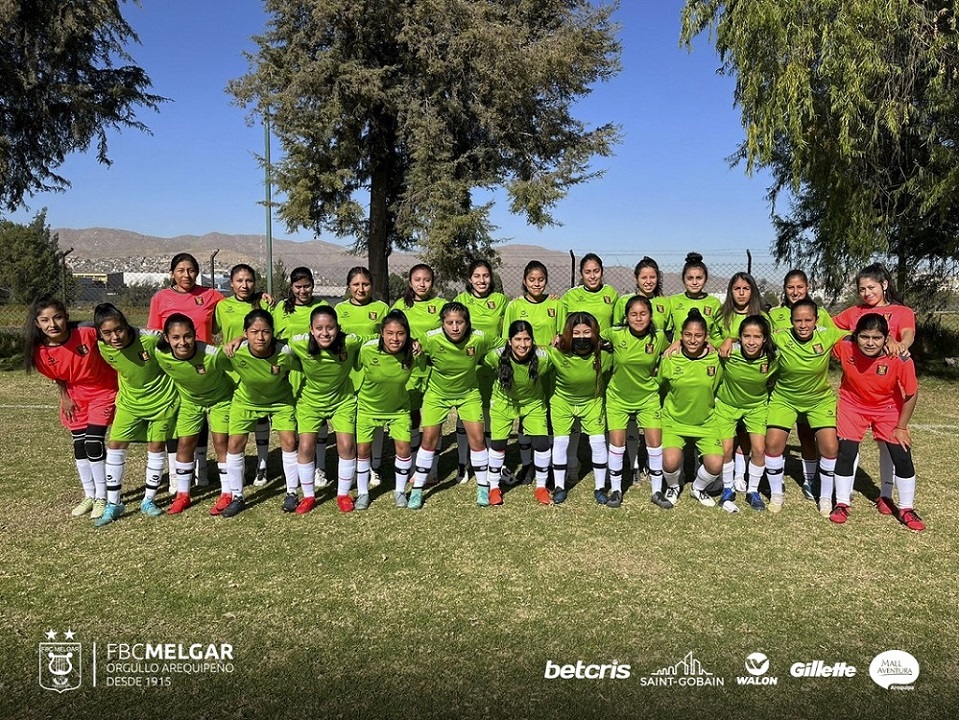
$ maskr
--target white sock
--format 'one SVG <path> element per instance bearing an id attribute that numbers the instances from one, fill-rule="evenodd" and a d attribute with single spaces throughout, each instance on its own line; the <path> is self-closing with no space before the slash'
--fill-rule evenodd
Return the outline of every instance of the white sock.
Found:
<path id="1" fill-rule="evenodd" d="M 609 472 L 610 488 L 612 492 L 622 492 L 622 483 L 624 456 L 626 450 L 626 446 L 617 446 L 610 444 L 608 451 L 608 468 Z"/>
<path id="2" fill-rule="evenodd" d="M 887 445 L 885 442 L 877 442 L 879 454 L 879 472 L 881 484 L 880 495 L 885 497 L 892 498 L 894 485 L 896 479 L 894 464 Z"/>
<path id="3" fill-rule="evenodd" d="M 594 485 L 597 490 L 606 489 L 606 481 L 608 458 L 608 454 L 606 440 L 604 435 L 589 435 L 589 442 L 591 449 L 592 462 L 594 477 Z"/>
<path id="4" fill-rule="evenodd" d="M 679 488 L 679 480 L 681 472 L 681 468 L 674 471 L 664 471 L 663 473 L 667 487 L 677 489 Z"/>
<path id="5" fill-rule="evenodd" d="M 176 461 L 175 466 L 177 494 L 189 494 L 192 483 L 194 472 L 194 463 Z"/>
<path id="6" fill-rule="evenodd" d="M 556 488 L 565 489 L 565 484 L 567 469 L 567 452 L 570 440 L 570 436 L 562 436 L 556 435 L 553 440 L 552 455 L 554 483 Z"/>
<path id="7" fill-rule="evenodd" d="M 759 484 L 766 468 L 750 461 L 748 468 L 748 482 L 747 493 L 758 492 Z"/>
<path id="8" fill-rule="evenodd" d="M 107 449 L 106 453 L 105 468 L 106 473 L 105 478 L 107 493 L 107 499 L 109 504 L 118 504 L 120 499 L 122 484 L 125 468 L 125 463 L 126 449 Z"/>
<path id="9" fill-rule="evenodd" d="M 264 470 L 267 466 L 269 448 L 270 432 L 269 420 L 263 419 L 257 425 L 255 431 L 255 442 L 257 453 L 257 466 L 258 470 Z"/>
<path id="10" fill-rule="evenodd" d="M 369 490 L 369 486 L 371 463 L 371 458 L 358 458 L 354 461 L 355 465 L 357 489 L 357 495 L 368 494 Z M 341 474 L 338 483 L 338 494 L 348 494 L 349 490 L 349 486 L 346 487 L 346 493 L 341 492 L 343 485 L 343 475 Z M 345 471 L 341 466 L 340 470 Z M 341 458 L 340 463 L 344 462 Z"/>
<path id="11" fill-rule="evenodd" d="M 286 485 L 286 490 L 287 494 L 296 494 L 298 489 L 299 481 L 297 471 L 298 464 L 296 451 L 282 451 L 282 464 Z"/>
<path id="12" fill-rule="evenodd" d="M 733 487 L 736 478 L 746 478 L 747 466 L 745 454 L 738 450 L 734 452 L 733 461 L 734 465 L 733 474 L 733 479 L 728 487 Z M 726 481 L 725 467 L 724 470 L 724 488 Z"/>
<path id="13" fill-rule="evenodd" d="M 354 473 L 357 468 L 357 460 L 353 458 L 346 459 L 342 458 L 338 458 L 338 464 L 337 473 L 338 477 L 337 484 L 337 495 L 349 494 L 351 488 L 353 483 L 353 477 Z M 357 478 L 357 491 L 358 495 L 369 494 L 369 473 L 367 469 L 363 483 L 360 485 L 360 477 Z"/>
<path id="14" fill-rule="evenodd" d="M 94 498 L 96 490 L 90 463 L 88 459 L 84 458 L 80 459 L 75 459 L 75 461 L 78 473 L 84 493 L 85 497 Z"/>
<path id="15" fill-rule="evenodd" d="M 705 491 L 719 476 L 708 472 L 703 465 L 700 465 L 697 470 L 697 476 L 693 483 L 693 488 L 699 491 Z"/>
<path id="16" fill-rule="evenodd" d="M 775 456 L 771 456 L 767 454 L 765 457 L 765 468 L 770 488 L 770 494 L 784 494 L 784 481 L 783 474 L 785 462 L 783 455 Z"/>
<path id="17" fill-rule="evenodd" d="M 914 509 L 916 486 L 916 475 L 907 478 L 903 478 L 898 476 L 895 477 L 895 484 L 898 490 L 898 498 L 900 509 Z"/>
<path id="18" fill-rule="evenodd" d="M 325 475 L 326 471 L 326 453 L 328 438 L 328 429 L 325 423 L 317 434 L 317 438 L 315 452 L 315 458 L 316 468 Z"/>
<path id="19" fill-rule="evenodd" d="M 420 489 L 424 487 L 431 468 L 433 463 L 435 452 L 431 450 L 426 450 L 421 447 L 417 454 L 415 471 L 413 477 L 414 483 L 414 487 Z"/>
<path id="20" fill-rule="evenodd" d="M 297 472 L 300 488 L 301 486 L 304 498 L 311 497 L 315 497 L 315 485 L 314 481 L 315 467 L 315 463 L 301 463 L 297 462 Z"/>
<path id="21" fill-rule="evenodd" d="M 501 474 L 506 455 L 505 451 L 490 449 L 489 452 L 488 475 L 489 483 L 491 489 L 499 488 L 501 480 Z"/>
<path id="22" fill-rule="evenodd" d="M 170 478 L 171 483 L 175 483 L 175 478 L 174 478 L 176 462 L 176 453 L 175 451 L 171 453 L 166 453 L 167 468 Z"/>
<path id="23" fill-rule="evenodd" d="M 218 472 L 221 494 L 229 494 L 231 493 L 229 476 L 227 470 L 226 462 L 220 464 L 218 462 Z"/>
<path id="24" fill-rule="evenodd" d="M 837 504 L 849 505 L 851 500 L 851 494 L 853 487 L 853 476 L 846 476 L 835 474 L 834 480 L 836 499 Z"/>
<path id="25" fill-rule="evenodd" d="M 145 476 L 145 486 L 144 499 L 153 499 L 158 491 L 162 474 L 164 469 L 165 452 L 148 452 Z M 176 485 L 176 461 L 171 467 L 173 475 L 172 483 Z"/>
<path id="26" fill-rule="evenodd" d="M 106 486 L 106 471 L 104 458 L 97 460 L 88 460 L 92 478 L 94 485 L 94 495 L 95 499 L 106 499 L 107 495 Z"/>
<path id="27" fill-rule="evenodd" d="M 816 460 L 808 460 L 804 458 L 802 461 L 804 480 L 811 483 L 815 478 L 817 469 L 817 464 Z"/>
<path id="28" fill-rule="evenodd" d="M 820 474 L 819 472 L 820 482 L 820 498 L 831 501 L 833 493 L 836 462 L 836 458 L 828 458 L 822 457 L 819 462 Z"/>
<path id="29" fill-rule="evenodd" d="M 551 458 L 551 450 L 534 451 L 533 456 L 535 479 L 536 486 L 545 488 L 548 480 L 548 475 Z"/>
<path id="30" fill-rule="evenodd" d="M 227 453 L 226 458 L 226 469 L 230 487 L 230 491 L 234 498 L 238 498 L 243 497 L 244 467 L 244 453 L 235 454 L 231 453 Z"/>
<path id="31" fill-rule="evenodd" d="M 647 445 L 647 466 L 652 493 L 661 492 L 663 488 L 663 466 L 662 462 L 663 456 L 663 450 L 662 446 L 654 447 Z"/>
<path id="32" fill-rule="evenodd" d="M 395 479 L 394 488 L 395 492 L 405 493 L 407 482 L 410 476 L 410 472 L 412 467 L 412 457 L 402 458 L 398 456 L 395 459 Z"/>
<path id="33" fill-rule="evenodd" d="M 488 450 L 484 448 L 480 451 L 469 450 L 470 463 L 478 485 L 487 485 L 489 458 Z"/>
<path id="34" fill-rule="evenodd" d="M 722 472 L 723 484 L 724 489 L 734 489 L 735 470 L 737 461 L 731 461 L 723 464 Z M 735 453 L 734 458 L 742 458 L 741 454 Z M 744 471 L 741 475 L 745 475 Z"/>

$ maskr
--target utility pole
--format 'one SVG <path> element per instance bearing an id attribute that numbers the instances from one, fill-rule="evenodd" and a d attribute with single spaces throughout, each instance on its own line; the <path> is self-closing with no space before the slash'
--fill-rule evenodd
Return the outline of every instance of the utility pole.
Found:
<path id="1" fill-rule="evenodd" d="M 265 149 L 264 155 L 265 181 L 266 259 L 266 286 L 268 294 L 273 295 L 272 218 L 272 187 L 271 164 L 270 119 L 269 106 L 264 116 L 264 127 Z"/>
<path id="2" fill-rule="evenodd" d="M 212 287 L 216 288 L 215 275 L 215 267 L 214 260 L 216 256 L 219 252 L 219 247 L 210 255 L 210 263 L 211 285 Z"/>

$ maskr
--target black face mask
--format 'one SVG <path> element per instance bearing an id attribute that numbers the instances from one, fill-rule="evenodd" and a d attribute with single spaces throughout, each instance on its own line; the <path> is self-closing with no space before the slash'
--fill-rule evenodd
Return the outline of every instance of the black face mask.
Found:
<path id="1" fill-rule="evenodd" d="M 571 344 L 573 352 L 579 355 L 585 355 L 591 352 L 593 348 L 593 343 L 592 338 L 580 337 L 572 338 L 572 344 Z"/>

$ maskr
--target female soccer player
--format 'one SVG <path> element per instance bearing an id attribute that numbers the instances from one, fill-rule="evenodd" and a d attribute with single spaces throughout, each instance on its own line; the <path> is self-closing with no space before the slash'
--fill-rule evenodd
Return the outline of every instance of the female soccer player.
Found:
<path id="1" fill-rule="evenodd" d="M 899 508 L 895 504 L 891 494 L 880 496 L 880 502 L 908 528 L 918 532 L 926 526 L 914 509 L 916 480 L 908 425 L 916 405 L 918 389 L 914 366 L 910 358 L 884 352 L 890 333 L 886 319 L 878 313 L 868 313 L 859 317 L 852 337 L 833 346 L 833 356 L 840 361 L 843 373 L 839 394 L 838 429 L 839 438 L 839 458 L 836 466 L 835 485 L 837 502 L 829 517 L 835 523 L 845 523 L 848 518 L 858 447 L 866 430 L 871 429 L 874 439 L 887 446 L 895 468 L 895 481 L 899 495 Z"/>
<path id="2" fill-rule="evenodd" d="M 594 478 L 594 497 L 597 503 L 607 505 L 606 476 L 608 456 L 605 435 L 606 430 L 604 401 L 605 387 L 611 363 L 609 355 L 602 352 L 599 324 L 589 312 L 574 311 L 569 314 L 556 347 L 548 346 L 548 353 L 554 369 L 555 387 L 550 401 L 552 429 L 554 434 L 552 453 L 554 482 L 553 503 L 560 504 L 566 500 L 567 451 L 569 447 L 571 430 L 576 419 L 581 421 L 583 432 L 588 435 L 591 449 Z"/>
<path id="3" fill-rule="evenodd" d="M 492 266 L 487 260 L 479 259 L 470 263 L 467 273 L 466 290 L 455 297 L 455 301 L 464 305 L 469 311 L 472 326 L 491 337 L 501 338 L 503 333 L 503 320 L 508 298 L 503 293 L 494 291 Z M 458 458 L 458 482 L 463 483 L 468 480 L 468 442 L 462 420 L 458 419 L 456 427 Z M 488 428 L 489 422 L 489 411 L 492 389 L 495 377 L 492 369 L 482 364 L 477 369 L 481 396 L 483 401 L 484 418 Z"/>
<path id="4" fill-rule="evenodd" d="M 251 310 L 269 307 L 272 302 L 271 295 L 256 290 L 256 272 L 250 265 L 240 263 L 232 267 L 230 273 L 230 280 L 233 296 L 225 298 L 216 305 L 215 316 L 215 325 L 224 344 L 242 337 L 244 319 Z M 257 451 L 257 471 L 253 485 L 260 486 L 267 484 L 267 467 L 270 429 L 269 424 L 264 418 L 257 425 L 255 436 L 255 443 Z M 234 382 L 239 378 L 233 377 Z"/>
<path id="5" fill-rule="evenodd" d="M 791 310 L 792 329 L 774 332 L 773 340 L 779 354 L 779 372 L 768 406 L 765 467 L 770 487 L 769 510 L 779 513 L 784 501 L 783 454 L 790 430 L 798 419 L 804 418 L 814 433 L 820 456 L 820 512 L 827 512 L 832 508 L 833 479 L 838 448 L 836 429 L 836 397 L 827 379 L 830 351 L 847 333 L 834 327 L 822 327 L 817 324 L 818 305 L 808 297 L 793 303 Z"/>
<path id="6" fill-rule="evenodd" d="M 636 286 L 636 293 L 622 296 L 618 299 L 614 312 L 614 325 L 626 325 L 626 302 L 635 295 L 641 295 L 649 299 L 652 309 L 652 322 L 658 332 L 665 333 L 668 328 L 669 316 L 668 298 L 664 294 L 662 284 L 662 274 L 657 262 L 648 256 L 644 256 L 636 265 L 634 271 Z"/>
<path id="7" fill-rule="evenodd" d="M 615 305 L 619 298 L 618 292 L 611 286 L 604 283 L 603 278 L 604 269 L 601 258 L 594 253 L 588 253 L 580 260 L 579 267 L 581 284 L 567 290 L 561 298 L 561 309 L 558 325 L 564 329 L 567 317 L 571 312 L 581 311 L 590 313 L 596 320 L 600 330 L 607 329 L 613 325 Z"/>
<path id="8" fill-rule="evenodd" d="M 314 307 L 310 315 L 310 334 L 294 336 L 289 344 L 299 359 L 305 380 L 296 404 L 297 429 L 299 437 L 297 470 L 304 497 L 297 503 L 296 485 L 288 486 L 284 512 L 308 513 L 315 506 L 314 457 L 317 431 L 328 423 L 335 433 L 338 457 L 337 505 L 342 512 L 367 509 L 369 505 L 369 473 L 359 475 L 356 502 L 350 496 L 356 463 L 355 429 L 356 425 L 356 399 L 350 374 L 363 341 L 355 335 L 346 335 L 339 326 L 337 312 L 329 304 Z"/>
<path id="9" fill-rule="evenodd" d="M 116 401 L 117 410 L 110 432 L 106 456 L 106 473 L 107 505 L 102 515 L 95 523 L 99 527 L 115 522 L 123 513 L 126 507 L 120 500 L 127 448 L 131 442 L 146 440 L 148 448 L 144 499 L 140 503 L 140 512 L 152 518 L 162 514 L 154 499 L 158 490 L 164 463 L 164 451 L 167 441 L 174 438 L 179 398 L 171 378 L 162 371 L 156 357 L 156 348 L 161 336 L 157 332 L 139 330 L 130 326 L 122 312 L 109 302 L 95 306 L 93 320 L 99 336 L 98 348 L 105 361 L 117 371 L 119 388 Z"/>
<path id="10" fill-rule="evenodd" d="M 646 295 L 636 294 L 628 298 L 624 308 L 626 325 L 602 331 L 601 337 L 607 344 L 603 347 L 612 353 L 612 375 L 606 391 L 606 422 L 609 432 L 609 473 L 611 490 L 606 505 L 612 508 L 620 507 L 622 501 L 623 458 L 626 450 L 626 430 L 630 418 L 635 417 L 637 425 L 642 428 L 647 448 L 649 479 L 654 494 L 662 490 L 662 430 L 659 385 L 656 375 L 662 353 L 668 344 L 665 334 L 656 327 L 652 303 Z"/>
<path id="11" fill-rule="evenodd" d="M 288 494 L 291 487 L 295 493 L 298 481 L 296 442 L 296 422 L 293 392 L 288 376 L 291 371 L 301 371 L 300 362 L 287 344 L 275 338 L 273 316 L 264 309 L 250 311 L 244 322 L 245 341 L 237 348 L 230 359 L 231 368 L 240 379 L 230 407 L 228 444 L 226 465 L 231 494 L 229 498 L 221 495 L 212 512 L 228 518 L 235 516 L 246 507 L 243 493 L 244 453 L 249 433 L 255 429 L 260 417 L 269 417 L 273 428 L 277 432 L 281 447 L 283 468 Z M 284 512 L 290 504 L 284 499 Z"/>
<path id="12" fill-rule="evenodd" d="M 194 322 L 184 314 L 174 313 L 166 318 L 161 342 L 157 343 L 156 358 L 162 370 L 172 379 L 180 398 L 175 431 L 178 443 L 174 475 L 176 486 L 176 495 L 168 510 L 169 515 L 181 513 L 191 505 L 190 491 L 195 467 L 194 461 L 197 442 L 202 427 L 208 422 L 219 467 L 221 494 L 229 496 L 229 482 L 226 472 L 226 456 L 229 425 L 229 410 L 235 387 L 234 380 L 226 373 L 231 364 L 221 348 L 197 340 Z"/>
<path id="13" fill-rule="evenodd" d="M 504 347 L 491 350 L 484 359 L 485 365 L 496 372 L 496 380 L 493 386 L 490 412 L 489 501 L 491 505 L 503 505 L 503 499 L 500 482 L 507 444 L 514 421 L 522 422 L 535 453 L 535 483 L 534 497 L 540 504 L 551 505 L 550 493 L 546 487 L 550 458 L 547 416 L 547 401 L 543 381 L 552 366 L 545 351 L 537 348 L 533 338 L 533 327 L 526 320 L 514 320 L 508 327 L 508 339 Z"/>
<path id="14" fill-rule="evenodd" d="M 470 446 L 470 462 L 477 479 L 477 504 L 484 507 L 490 504 L 487 474 L 489 459 L 485 440 L 482 401 L 478 380 L 477 367 L 487 353 L 499 344 L 500 337 L 492 337 L 472 328 L 468 309 L 460 303 L 454 301 L 445 304 L 441 312 L 442 327 L 429 332 L 420 341 L 422 352 L 428 359 L 431 371 L 423 400 L 422 413 L 423 436 L 421 446 L 415 462 L 414 486 L 409 499 L 409 508 L 420 509 L 423 503 L 423 491 L 441 435 L 442 424 L 452 409 L 456 408 L 458 417 L 462 418 Z"/>
<path id="15" fill-rule="evenodd" d="M 385 428 L 393 439 L 395 450 L 395 473 L 394 502 L 397 507 L 407 507 L 406 486 L 412 468 L 410 398 L 406 388 L 414 366 L 413 343 L 408 322 L 404 313 L 393 309 L 383 318 L 379 338 L 367 341 L 360 347 L 357 364 L 361 371 L 362 382 L 357 392 L 357 419 L 356 428 L 358 485 L 369 468 L 372 443 L 376 429 Z"/>
<path id="16" fill-rule="evenodd" d="M 722 443 L 712 422 L 716 390 L 722 378 L 722 368 L 718 355 L 708 344 L 708 323 L 697 307 L 692 307 L 680 325 L 681 353 L 664 356 L 658 374 L 666 392 L 663 403 L 662 422 L 663 467 L 666 484 L 665 492 L 655 492 L 652 501 L 665 510 L 675 506 L 680 496 L 680 476 L 682 468 L 684 446 L 687 439 L 695 439 L 697 449 L 702 458 L 696 478 L 691 485 L 691 495 L 704 505 L 710 507 L 716 505 L 706 490 L 722 472 Z"/>
<path id="17" fill-rule="evenodd" d="M 30 306 L 24 333 L 24 368 L 27 373 L 36 370 L 57 384 L 59 393 L 60 421 L 72 434 L 75 462 L 85 497 L 72 511 L 74 518 L 90 513 L 94 521 L 101 517 L 107 505 L 105 470 L 105 434 L 114 417 L 117 388 L 117 374 L 103 359 L 98 349 L 96 329 L 71 324 L 65 305 L 50 295 L 42 295 Z"/>
<path id="18" fill-rule="evenodd" d="M 757 489 L 764 470 L 765 440 L 770 383 L 777 369 L 776 352 L 772 341 L 770 324 L 763 314 L 751 314 L 739 322 L 738 341 L 721 360 L 724 371 L 722 380 L 717 391 L 713 416 L 717 432 L 723 443 L 723 492 L 720 506 L 729 512 L 737 512 L 733 456 L 734 445 L 741 447 L 742 441 L 738 427 L 741 423 L 745 428 L 750 460 L 746 500 L 752 509 L 759 511 L 767 509 Z"/>
<path id="19" fill-rule="evenodd" d="M 372 294 L 372 274 L 365 266 L 355 266 L 348 271 L 346 283 L 348 298 L 338 303 L 336 309 L 339 324 L 344 333 L 365 337 L 375 336 L 379 334 L 383 319 L 389 311 L 389 306 L 381 300 L 374 300 Z M 383 443 L 383 431 L 381 427 L 376 431 L 373 442 L 369 482 L 369 487 L 374 488 L 380 485 L 379 470 L 381 466 Z M 358 391 L 362 381 L 361 370 L 354 369 L 351 375 L 354 389 Z"/>
<path id="20" fill-rule="evenodd" d="M 672 328 L 680 328 L 686 320 L 691 309 L 696 308 L 707 325 L 707 332 L 709 337 L 715 336 L 716 332 L 715 328 L 721 309 L 721 304 L 719 300 L 705 292 L 705 287 L 708 280 L 708 271 L 701 254 L 691 251 L 687 255 L 682 271 L 682 280 L 684 287 L 684 292 L 668 297 L 668 304 L 670 316 L 669 323 Z"/>

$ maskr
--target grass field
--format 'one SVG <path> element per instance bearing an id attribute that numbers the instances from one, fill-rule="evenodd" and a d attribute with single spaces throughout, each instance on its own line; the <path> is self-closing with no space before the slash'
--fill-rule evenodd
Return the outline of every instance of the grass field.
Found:
<path id="1" fill-rule="evenodd" d="M 913 431 L 919 477 L 918 507 L 930 529 L 916 535 L 874 511 L 876 450 L 867 442 L 849 524 L 834 527 L 789 483 L 784 512 L 727 514 L 684 499 L 673 512 L 651 506 L 646 486 L 629 490 L 620 511 L 594 505 L 591 476 L 573 488 L 564 507 L 537 507 L 527 486 L 510 490 L 503 508 L 476 508 L 473 484 L 457 487 L 448 479 L 456 460 L 444 454 L 442 468 L 448 475 L 418 514 L 392 507 L 390 472 L 368 512 L 339 515 L 330 489 L 316 511 L 306 516 L 281 515 L 282 483 L 254 490 L 250 509 L 231 521 L 208 517 L 215 489 L 184 515 L 151 519 L 135 514 L 144 464 L 144 448 L 132 449 L 125 495 L 131 509 L 121 521 L 100 531 L 68 514 L 79 497 L 68 434 L 57 423 L 52 385 L 20 373 L 0 373 L 0 405 L 5 415 L 0 472 L 0 718 L 646 718 L 722 717 L 727 718 L 952 718 L 959 710 L 959 537 L 954 480 L 959 422 L 959 386 L 925 379 Z M 124 643 L 231 644 L 232 672 L 190 674 L 136 667 L 108 670 L 109 646 Z M 83 649 L 82 686 L 64 694 L 40 689 L 38 647 L 49 631 L 74 631 Z M 907 650 L 920 662 L 921 674 L 911 691 L 883 690 L 868 677 L 872 657 L 888 649 Z M 651 674 L 679 662 L 690 652 L 721 686 L 646 687 Z M 573 663 L 630 665 L 625 680 L 543 679 L 547 663 Z M 792 663 L 844 661 L 858 669 L 852 678 L 797 678 L 789 675 Z M 738 686 L 747 654 L 766 653 L 777 686 Z M 160 686 L 111 687 L 117 676 Z"/>

